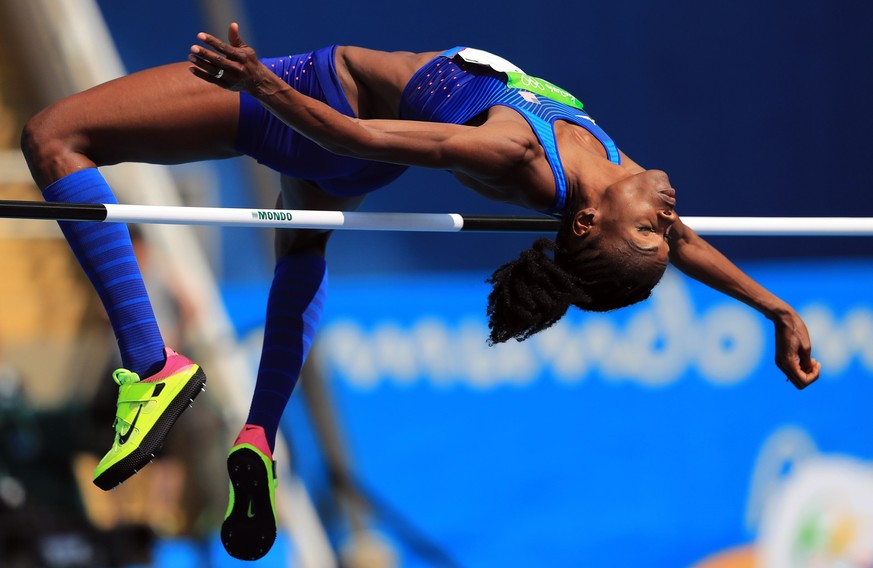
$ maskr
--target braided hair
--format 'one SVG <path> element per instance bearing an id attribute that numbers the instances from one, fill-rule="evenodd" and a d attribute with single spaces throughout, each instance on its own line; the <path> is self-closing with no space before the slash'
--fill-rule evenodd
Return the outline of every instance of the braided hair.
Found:
<path id="1" fill-rule="evenodd" d="M 487 282 L 493 285 L 488 301 L 487 313 L 490 331 L 489 344 L 502 343 L 512 338 L 521 341 L 553 325 L 574 305 L 582 310 L 604 312 L 636 303 L 647 298 L 663 274 L 666 265 L 642 254 L 631 248 L 626 241 L 607 240 L 598 235 L 587 235 L 585 246 L 571 252 L 557 243 L 566 242 L 568 223 L 564 223 L 555 242 L 547 238 L 539 238 L 531 248 L 524 250 L 517 259 L 505 264 L 494 272 Z"/>

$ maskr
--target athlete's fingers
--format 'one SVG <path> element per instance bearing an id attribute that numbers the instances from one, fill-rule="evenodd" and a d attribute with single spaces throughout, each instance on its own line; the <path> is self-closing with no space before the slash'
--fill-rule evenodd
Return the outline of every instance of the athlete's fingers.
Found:
<path id="1" fill-rule="evenodd" d="M 820 364 L 816 361 L 810 369 L 808 370 L 801 369 L 801 372 L 798 378 L 799 380 L 794 383 L 795 387 L 801 390 L 816 381 L 820 375 Z"/>
<path id="2" fill-rule="evenodd" d="M 217 52 L 228 58 L 234 59 L 236 54 L 233 46 L 229 45 L 220 39 L 205 32 L 201 32 L 197 34 L 197 39 L 212 48 Z"/>
<path id="3" fill-rule="evenodd" d="M 795 385 L 799 388 L 804 388 L 819 378 L 821 364 L 811 356 L 811 346 L 808 341 L 803 341 L 798 350 L 798 358 L 796 362 L 797 367 L 801 374 L 800 376 L 803 386 Z"/>
<path id="4" fill-rule="evenodd" d="M 814 359 L 810 359 L 807 367 L 800 359 L 796 359 L 788 363 L 779 365 L 790 381 L 798 390 L 802 390 L 817 380 L 820 375 L 820 363 Z"/>
<path id="5" fill-rule="evenodd" d="M 191 53 L 189 53 L 188 60 L 193 66 L 188 69 L 196 76 L 211 83 L 227 88 L 236 83 L 238 74 L 234 72 L 239 65 L 229 60 L 220 54 L 216 53 L 195 45 L 191 47 Z M 233 80 L 227 73 L 235 74 Z"/>
<path id="6" fill-rule="evenodd" d="M 206 68 L 202 63 L 198 63 L 190 58 L 188 60 L 195 64 L 188 68 L 193 74 L 208 82 L 218 84 L 218 80 L 222 78 L 225 74 L 220 71 L 214 70 L 210 68 Z"/>
<path id="7" fill-rule="evenodd" d="M 205 32 L 198 33 L 196 37 L 208 47 L 193 45 L 188 59 L 194 66 L 190 71 L 197 77 L 232 91 L 244 91 L 259 83 L 258 77 L 265 72 L 269 73 L 263 66 L 254 50 L 245 44 L 239 34 L 238 24 L 232 23 L 228 31 L 229 44 Z"/>
<path id="8" fill-rule="evenodd" d="M 811 346 L 805 345 L 798 350 L 799 362 L 800 367 L 805 371 L 809 372 L 814 366 L 815 360 L 811 356 Z"/>
<path id="9" fill-rule="evenodd" d="M 239 27 L 238 23 L 234 22 L 230 24 L 228 32 L 228 39 L 231 45 L 238 48 L 246 45 L 243 41 L 239 33 Z"/>
<path id="10" fill-rule="evenodd" d="M 221 78 L 224 74 L 228 61 L 221 56 L 197 46 L 192 46 L 191 51 L 188 57 L 188 61 L 205 74 L 217 78 Z"/>
<path id="11" fill-rule="evenodd" d="M 198 67 L 193 66 L 189 67 L 189 71 L 197 77 L 203 80 L 216 85 L 224 87 L 225 85 L 221 80 L 221 78 L 217 77 L 216 74 L 207 72 L 202 69 Z"/>
<path id="12" fill-rule="evenodd" d="M 217 68 L 221 66 L 223 60 L 226 59 L 224 55 L 209 50 L 197 45 L 193 45 L 190 49 L 189 61 L 193 57 L 197 60 L 213 66 Z"/>
<path id="13" fill-rule="evenodd" d="M 216 37 L 204 32 L 200 32 L 197 36 L 198 40 L 202 42 L 215 51 L 219 57 L 223 57 L 229 60 L 244 64 L 253 64 L 257 59 L 257 55 L 253 49 L 244 42 L 238 32 L 238 24 L 233 23 L 229 29 L 228 33 L 230 44 L 224 42 Z"/>
<path id="14" fill-rule="evenodd" d="M 231 91 L 245 91 L 257 83 L 257 75 L 265 70 L 255 54 L 249 49 L 250 53 L 244 53 L 242 58 L 238 61 L 221 53 L 213 51 L 197 45 L 193 45 L 187 60 L 193 65 L 189 70 L 197 77 Z"/>

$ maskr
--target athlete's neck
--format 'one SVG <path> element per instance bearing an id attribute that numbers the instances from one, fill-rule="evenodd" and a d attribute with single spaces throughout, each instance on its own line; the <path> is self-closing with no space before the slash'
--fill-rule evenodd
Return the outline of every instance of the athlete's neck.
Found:
<path id="1" fill-rule="evenodd" d="M 576 154 L 576 159 L 568 160 L 564 158 L 565 172 L 567 183 L 567 205 L 573 204 L 583 207 L 596 206 L 606 188 L 619 181 L 645 170 L 632 163 L 620 165 L 615 164 L 603 157 L 596 157 L 584 150 Z"/>

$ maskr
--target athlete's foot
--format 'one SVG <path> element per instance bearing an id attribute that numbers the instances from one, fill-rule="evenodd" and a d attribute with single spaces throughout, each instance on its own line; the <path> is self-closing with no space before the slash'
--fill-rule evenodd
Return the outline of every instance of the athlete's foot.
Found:
<path id="1" fill-rule="evenodd" d="M 227 465 L 230 481 L 228 509 L 221 530 L 221 540 L 229 555 L 240 560 L 256 560 L 267 554 L 276 539 L 277 521 L 275 507 L 275 491 L 277 483 L 276 466 L 262 427 L 246 424 L 228 455 Z"/>
<path id="2" fill-rule="evenodd" d="M 114 427 L 116 432 L 113 446 L 101 460 L 94 472 L 94 483 L 102 489 L 109 490 L 122 483 L 149 463 L 163 444 L 169 431 L 182 412 L 192 404 L 194 399 L 204 388 L 207 376 L 197 364 L 167 348 L 165 366 L 157 373 L 144 379 L 125 369 L 117 369 L 112 376 L 120 388 Z"/>

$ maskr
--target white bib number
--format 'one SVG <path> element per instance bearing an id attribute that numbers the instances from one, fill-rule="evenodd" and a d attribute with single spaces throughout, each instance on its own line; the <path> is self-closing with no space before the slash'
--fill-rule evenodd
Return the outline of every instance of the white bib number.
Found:
<path id="1" fill-rule="evenodd" d="M 499 72 L 512 72 L 523 73 L 523 71 L 506 59 L 485 51 L 472 48 L 464 48 L 457 54 L 464 60 L 470 63 L 488 66 Z"/>

